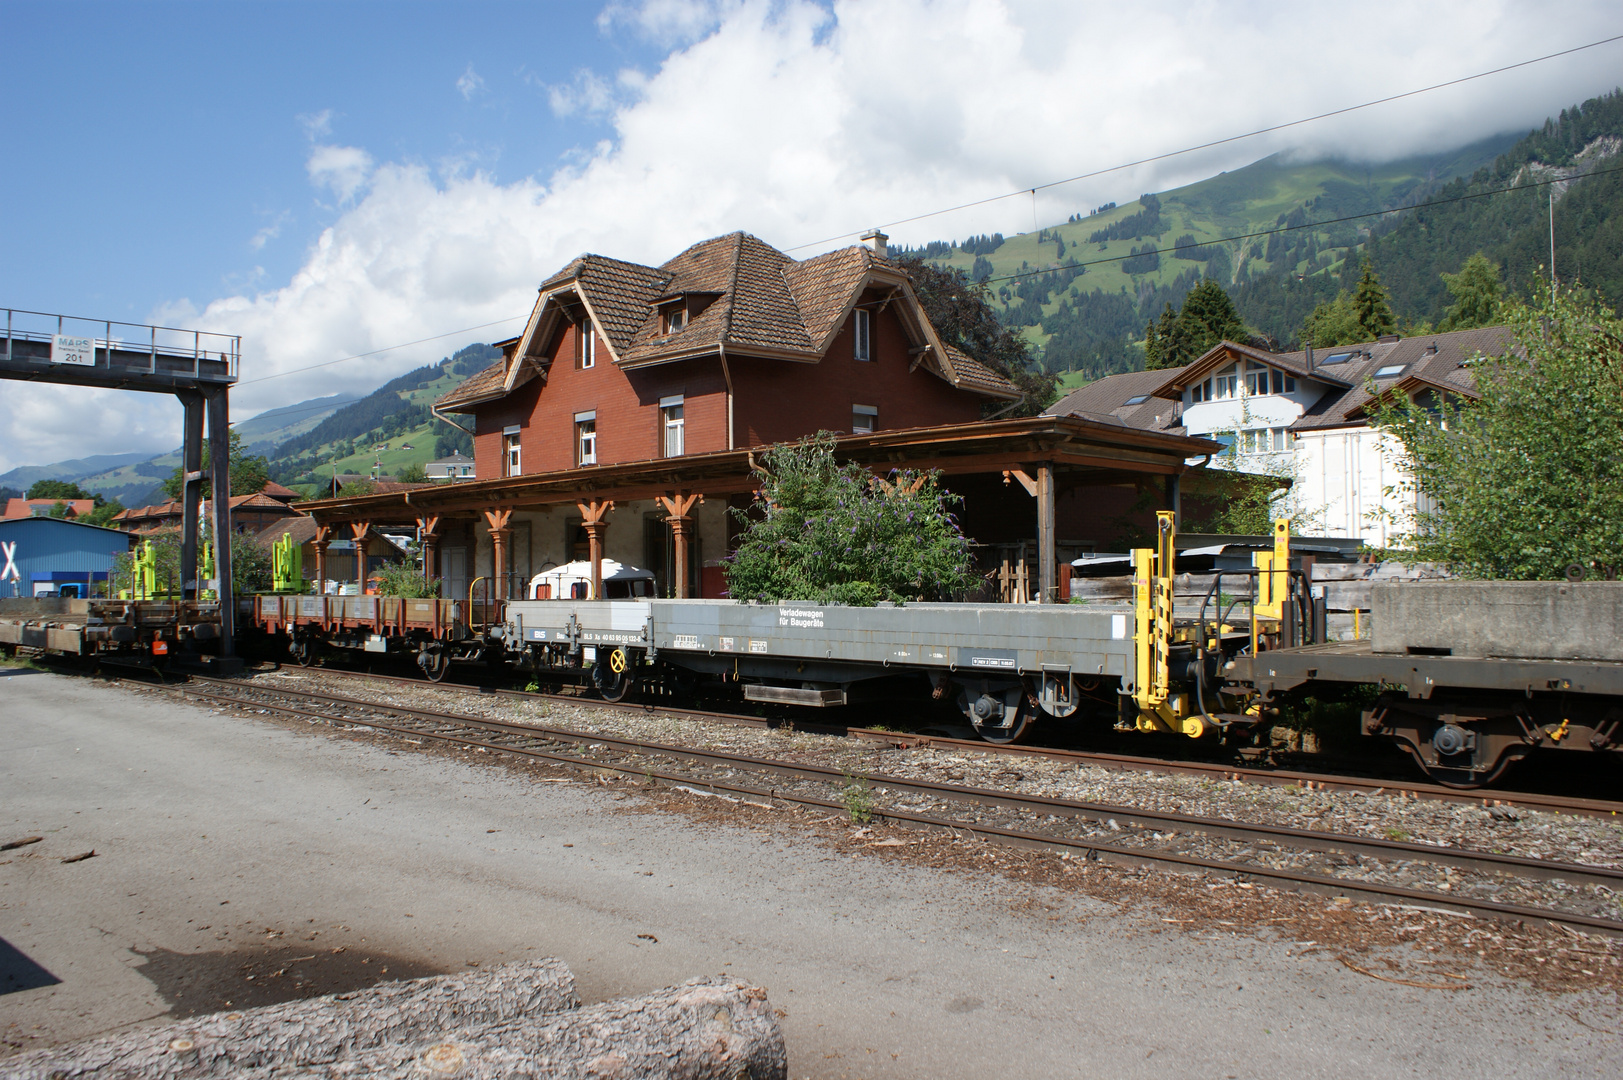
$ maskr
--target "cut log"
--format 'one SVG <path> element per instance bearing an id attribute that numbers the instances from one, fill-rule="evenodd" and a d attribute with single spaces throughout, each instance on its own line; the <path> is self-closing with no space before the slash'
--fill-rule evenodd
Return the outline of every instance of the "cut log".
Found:
<path id="1" fill-rule="evenodd" d="M 522 1019 L 527 1022 L 579 1006 L 572 973 L 562 961 L 550 958 L 506 965 L 489 970 L 386 983 L 355 992 L 325 996 L 235 1012 L 209 1014 L 181 1022 L 133 1029 L 118 1035 L 33 1052 L 0 1061 L 0 1080 L 65 1080 L 77 1077 L 112 1080 L 177 1080 L 181 1077 L 236 1075 L 259 1067 L 318 1066 L 354 1057 L 360 1051 L 387 1045 L 412 1044 L 450 1030 L 465 1030 Z"/>
<path id="2" fill-rule="evenodd" d="M 552 1080 L 787 1080 L 787 1058 L 783 1036 L 763 989 L 735 983 L 695 981 L 640 997 L 609 1002 L 543 1018 L 509 1020 L 468 1031 L 452 1032 L 411 1045 L 367 1050 L 336 1066 L 309 1068 L 290 1066 L 252 1071 L 243 1080 L 335 1080 L 340 1077 L 365 1077 L 369 1080 L 510 1080 L 517 1077 Z"/>

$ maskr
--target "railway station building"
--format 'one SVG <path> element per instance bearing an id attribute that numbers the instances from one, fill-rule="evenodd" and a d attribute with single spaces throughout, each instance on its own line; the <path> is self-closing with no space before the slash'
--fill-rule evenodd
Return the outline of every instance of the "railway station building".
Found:
<path id="1" fill-rule="evenodd" d="M 753 501 L 757 452 L 823 430 L 837 435 L 837 454 L 883 475 L 895 469 L 940 469 L 947 487 L 963 497 L 960 526 L 975 543 L 993 600 L 1059 599 L 1059 562 L 1111 543 L 1123 524 L 1219 484 L 1186 464 L 1220 448 L 1208 440 L 1132 428 L 1109 417 L 982 419 L 1020 396 L 1002 376 L 939 339 L 902 267 L 889 258 L 884 235 L 801 262 L 742 232 L 707 240 L 656 267 L 585 254 L 544 281 L 522 335 L 499 344 L 504 355 L 435 403 L 435 412 L 473 435 L 475 477 L 469 481 L 300 504 L 316 521 L 315 556 L 336 540 L 360 540 L 381 527 L 412 527 L 445 596 L 525 597 L 531 576 L 562 563 L 608 559 L 653 571 L 661 596 L 725 596 L 721 561 L 736 542 L 738 524 L 727 511 Z"/>

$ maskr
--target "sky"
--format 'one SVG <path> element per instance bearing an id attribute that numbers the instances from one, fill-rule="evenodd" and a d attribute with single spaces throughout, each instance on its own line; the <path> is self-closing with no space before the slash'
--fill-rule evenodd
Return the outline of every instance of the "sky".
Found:
<path id="1" fill-rule="evenodd" d="M 616 0 L 608 3 L 124 2 L 1 2 L 8 59 L 0 68 L 0 112 L 12 157 L 0 180 L 0 307 L 242 335 L 241 383 L 232 391 L 232 418 L 340 391 L 361 392 L 467 344 L 516 334 L 544 277 L 584 251 L 657 264 L 702 239 L 742 228 L 800 258 L 843 245 L 878 224 L 899 244 L 1053 225 L 1075 212 L 1177 186 L 1280 152 L 1375 161 L 1452 148 L 1492 134 L 1521 131 L 1623 81 L 1623 42 L 1254 138 L 1023 195 L 1027 188 L 1492 69 L 1623 33 L 1616 2 L 1115 3 L 1033 0 Z M 171 398 L 0 381 L 0 470 L 99 453 L 166 451 L 179 443 L 180 408 Z M 901 219 L 1016 191 L 1022 195 L 904 224 Z"/>

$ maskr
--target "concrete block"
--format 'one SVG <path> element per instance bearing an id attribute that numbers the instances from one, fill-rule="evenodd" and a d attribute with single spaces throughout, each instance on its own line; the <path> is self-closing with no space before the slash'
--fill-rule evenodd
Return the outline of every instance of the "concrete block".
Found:
<path id="1" fill-rule="evenodd" d="M 1623 582 L 1532 582 L 1412 581 L 1373 584 L 1373 650 L 1377 653 L 1438 652 L 1456 656 L 1623 661 Z"/>

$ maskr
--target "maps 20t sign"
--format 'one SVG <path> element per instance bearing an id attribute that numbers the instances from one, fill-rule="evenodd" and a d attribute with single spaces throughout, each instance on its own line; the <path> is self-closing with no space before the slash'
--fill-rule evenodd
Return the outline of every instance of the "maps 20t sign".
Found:
<path id="1" fill-rule="evenodd" d="M 57 334 L 52 337 L 51 362 L 55 364 L 68 364 L 82 366 L 95 366 L 95 338 Z"/>

